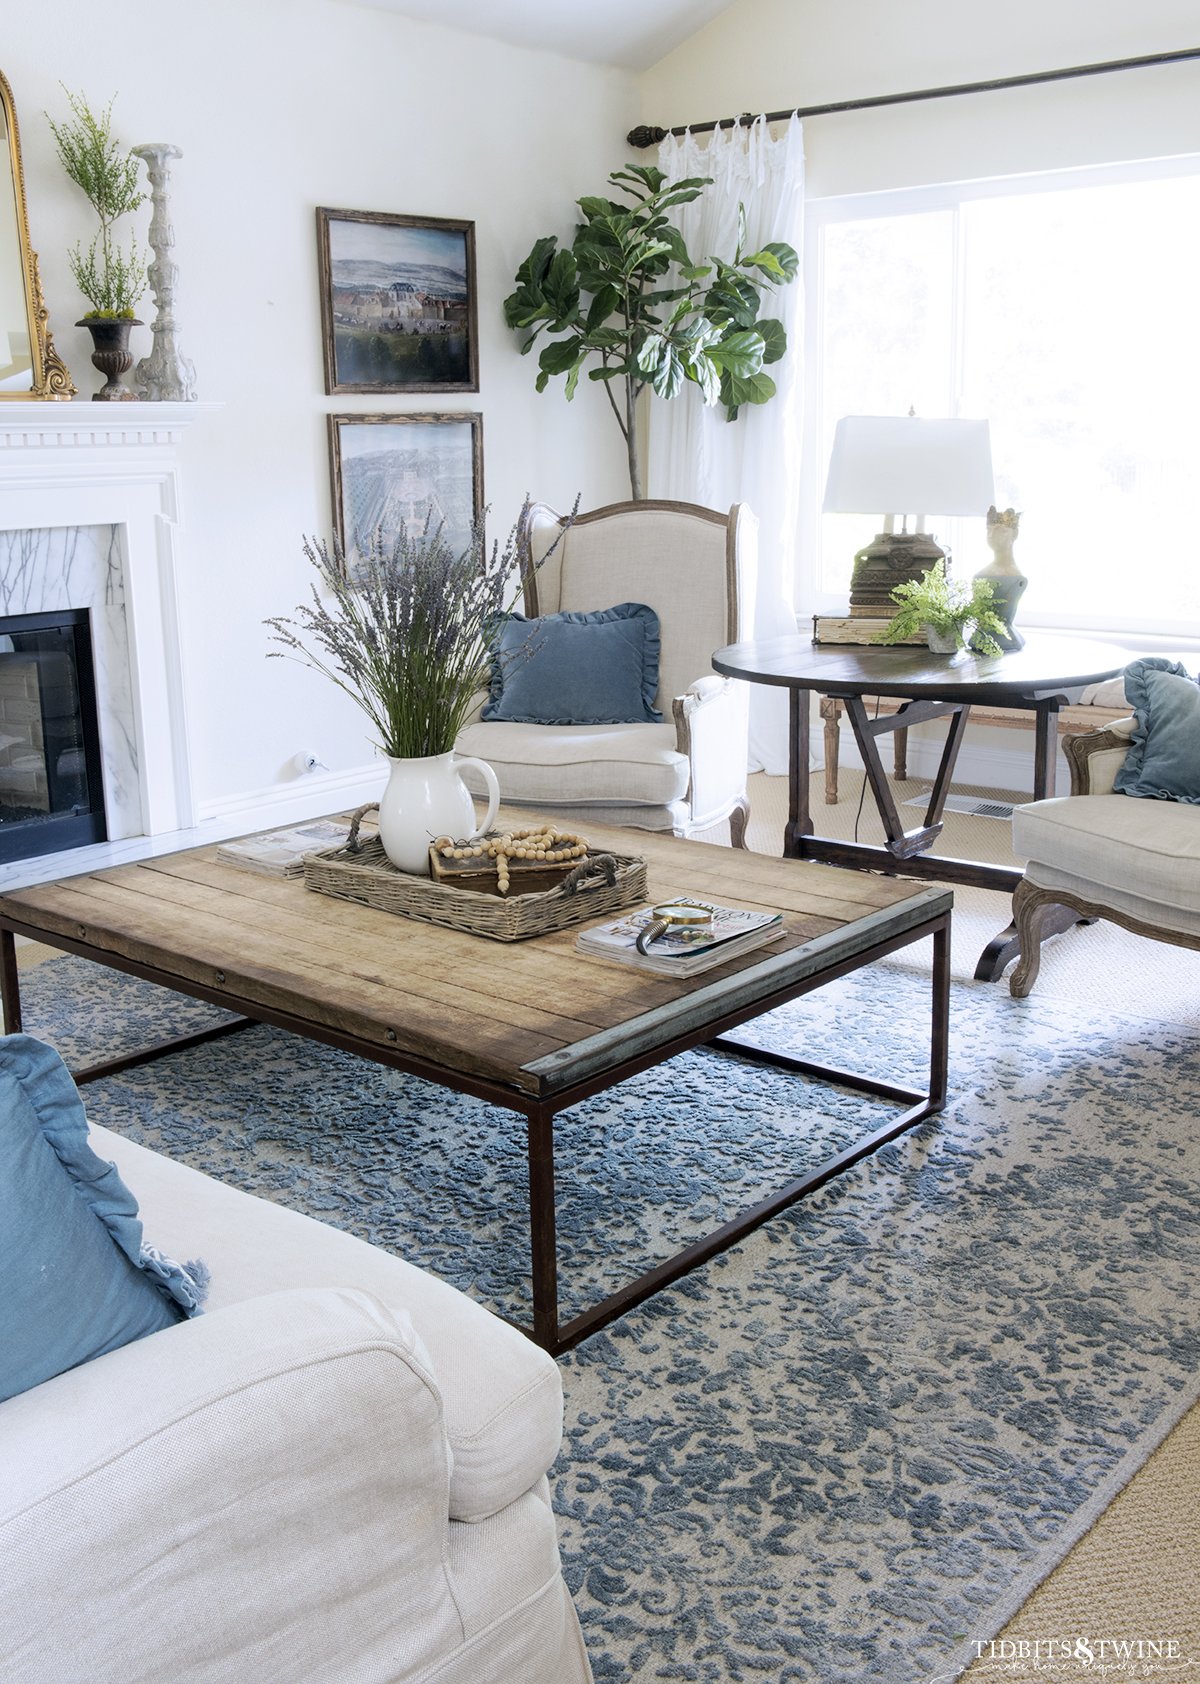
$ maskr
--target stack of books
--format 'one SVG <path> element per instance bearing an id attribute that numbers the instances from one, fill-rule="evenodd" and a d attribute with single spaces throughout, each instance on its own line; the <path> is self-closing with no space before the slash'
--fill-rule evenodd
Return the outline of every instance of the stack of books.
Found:
<path id="1" fill-rule="evenodd" d="M 667 976 L 689 977 L 779 938 L 784 932 L 781 914 L 751 912 L 684 897 L 678 897 L 672 904 L 705 907 L 712 914 L 711 925 L 699 931 L 684 927 L 671 927 L 649 944 L 645 955 L 636 951 L 638 933 L 654 918 L 653 907 L 645 906 L 616 920 L 581 932 L 575 943 L 579 951 Z"/>
<path id="2" fill-rule="evenodd" d="M 813 643 L 819 645 L 827 644 L 868 645 L 877 644 L 879 636 L 891 623 L 891 616 L 881 617 L 858 613 L 846 616 L 813 615 Z M 904 644 L 925 646 L 925 635 L 919 631 L 900 641 Z"/>

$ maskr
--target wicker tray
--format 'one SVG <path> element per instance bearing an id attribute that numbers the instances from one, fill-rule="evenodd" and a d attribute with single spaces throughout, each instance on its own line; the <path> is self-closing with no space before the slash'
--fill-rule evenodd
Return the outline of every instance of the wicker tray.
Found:
<path id="1" fill-rule="evenodd" d="M 591 862 L 613 861 L 610 883 L 600 869 L 571 892 L 562 881 L 546 891 L 495 896 L 465 889 L 399 871 L 387 858 L 377 836 L 352 854 L 343 848 L 309 855 L 304 858 L 304 880 L 306 888 L 418 920 L 501 941 L 522 940 L 581 923 L 597 921 L 647 897 L 647 869 L 644 859 L 622 855 L 590 856 Z"/>

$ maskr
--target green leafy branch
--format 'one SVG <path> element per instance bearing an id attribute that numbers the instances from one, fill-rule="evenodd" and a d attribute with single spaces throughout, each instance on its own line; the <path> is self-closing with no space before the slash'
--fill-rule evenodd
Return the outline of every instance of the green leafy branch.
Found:
<path id="1" fill-rule="evenodd" d="M 889 593 L 900 608 L 877 638 L 878 643 L 893 644 L 906 641 L 927 626 L 944 635 L 954 636 L 959 648 L 969 647 L 987 655 L 1001 655 L 1002 647 L 992 634 L 1008 635 L 1010 629 L 993 608 L 994 590 L 990 581 L 978 578 L 968 582 L 947 578 L 945 559 L 937 561 L 920 579 L 904 581 Z"/>
<path id="2" fill-rule="evenodd" d="M 739 206 L 737 247 L 732 258 L 695 263 L 668 212 L 699 197 L 712 178 L 688 178 L 672 183 L 654 166 L 631 166 L 608 177 L 631 204 L 589 195 L 577 201 L 583 216 L 570 247 L 559 249 L 555 236 L 539 239 L 516 273 L 516 289 L 503 303 L 507 324 L 522 333 L 522 355 L 547 335 L 539 355 L 538 391 L 544 390 L 552 376 L 565 375 L 565 396 L 572 399 L 589 358 L 588 379 L 602 382 L 626 444 L 633 496 L 642 496 L 637 448 L 637 399 L 647 386 L 664 399 L 676 397 L 688 381 L 698 386 L 706 405 L 721 404 L 732 421 L 743 404 L 765 404 L 777 391 L 765 369 L 785 355 L 787 335 L 779 320 L 760 317 L 763 290 L 794 281 L 800 260 L 792 246 L 774 241 L 747 253 L 744 207 Z"/>
<path id="3" fill-rule="evenodd" d="M 104 317 L 131 316 L 146 287 L 146 263 L 135 239 L 131 237 L 127 253 L 117 247 L 114 229 L 115 222 L 139 208 L 147 196 L 139 189 L 139 161 L 119 145 L 111 131 L 112 98 L 98 116 L 92 111 L 83 95 L 64 88 L 73 117 L 58 124 L 46 114 L 63 169 L 92 205 L 101 227 L 85 252 L 78 242 L 68 257 L 75 284 L 94 309 L 88 314 Z"/>

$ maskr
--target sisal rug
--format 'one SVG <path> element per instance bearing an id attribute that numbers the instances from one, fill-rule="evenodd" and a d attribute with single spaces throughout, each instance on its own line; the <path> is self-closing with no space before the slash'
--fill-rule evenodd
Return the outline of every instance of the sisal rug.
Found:
<path id="1" fill-rule="evenodd" d="M 1005 1623 L 1200 1393 L 1200 1041 L 1193 1031 L 964 983 L 953 988 L 952 1099 L 943 1113 L 563 1358 L 567 1423 L 555 1488 L 563 1556 L 598 1680 L 884 1681 L 893 1684 L 948 1678 Z M 524 1314 L 527 1299 L 523 1127 L 515 1117 L 265 1028 L 88 1087 L 94 1120 L 242 1186 L 392 1247 L 502 1311 Z M 566 1314 L 875 1125 L 888 1107 L 703 1051 L 680 1058 L 559 1120 L 560 1265 Z M 920 1077 L 927 1029 L 927 978 L 879 965 L 755 1025 L 763 1040 L 908 1081 Z M 208 1010 L 63 957 L 26 975 L 27 1026 L 75 1058 L 106 1053 L 207 1020 Z"/>

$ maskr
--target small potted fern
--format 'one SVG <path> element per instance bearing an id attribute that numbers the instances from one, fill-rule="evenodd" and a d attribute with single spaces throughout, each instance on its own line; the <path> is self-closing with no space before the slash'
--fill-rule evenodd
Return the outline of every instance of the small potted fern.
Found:
<path id="1" fill-rule="evenodd" d="M 92 396 L 99 401 L 130 400 L 136 395 L 120 382 L 134 361 L 128 347 L 130 328 L 140 324 L 134 309 L 147 287 L 146 261 L 132 236 L 126 251 L 118 247 L 114 227 L 118 220 L 136 210 L 146 199 L 138 184 L 139 161 L 113 138 L 111 127 L 112 98 L 99 115 L 92 111 L 83 95 L 65 89 L 73 116 L 59 124 L 47 115 L 60 161 L 68 177 L 83 191 L 101 225 L 85 252 L 79 242 L 68 256 L 73 278 L 91 308 L 76 325 L 90 330 L 94 347 L 92 362 L 107 378 L 105 387 Z"/>
<path id="2" fill-rule="evenodd" d="M 948 654 L 967 648 L 986 655 L 1001 655 L 1002 647 L 993 634 L 1007 635 L 1008 628 L 993 608 L 993 589 L 989 580 L 976 578 L 968 582 L 947 578 L 944 558 L 917 579 L 901 583 L 890 594 L 900 607 L 877 641 L 883 644 L 895 644 L 911 638 L 917 631 L 924 631 L 930 652 Z"/>

